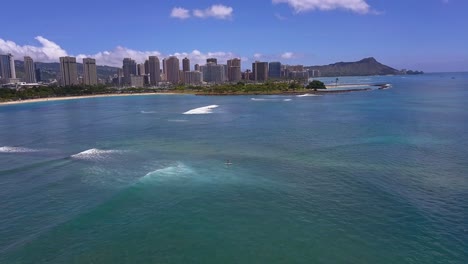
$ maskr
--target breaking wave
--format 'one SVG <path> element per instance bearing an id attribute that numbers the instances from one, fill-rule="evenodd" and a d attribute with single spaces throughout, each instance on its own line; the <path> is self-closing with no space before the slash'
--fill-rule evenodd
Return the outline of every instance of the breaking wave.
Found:
<path id="1" fill-rule="evenodd" d="M 116 150 L 104 150 L 93 148 L 92 148 L 76 154 L 69 156 L 74 159 L 89 160 L 101 160 L 109 158 L 112 154 L 119 153 L 123 152 L 122 151 Z"/>
<path id="2" fill-rule="evenodd" d="M 28 153 L 37 152 L 40 150 L 34 149 L 32 149 L 23 147 L 19 147 L 3 146 L 4 147 L 0 147 L 0 153 Z"/>
<path id="3" fill-rule="evenodd" d="M 202 107 L 189 110 L 189 111 L 182 113 L 187 115 L 196 114 L 208 114 L 212 113 L 214 108 L 220 107 L 217 105 L 210 105 L 208 106 Z"/>
<path id="4" fill-rule="evenodd" d="M 295 97 L 311 97 L 320 96 L 322 95 L 310 94 L 301 94 L 303 95 L 298 95 Z"/>
<path id="5" fill-rule="evenodd" d="M 141 114 L 155 114 L 158 112 L 154 111 L 140 111 Z"/>
<path id="6" fill-rule="evenodd" d="M 159 179 L 172 179 L 177 178 L 186 177 L 189 175 L 194 173 L 194 171 L 190 168 L 184 164 L 180 162 L 178 162 L 174 165 L 170 166 L 164 168 L 158 169 L 148 173 L 140 179 L 143 182 Z"/>

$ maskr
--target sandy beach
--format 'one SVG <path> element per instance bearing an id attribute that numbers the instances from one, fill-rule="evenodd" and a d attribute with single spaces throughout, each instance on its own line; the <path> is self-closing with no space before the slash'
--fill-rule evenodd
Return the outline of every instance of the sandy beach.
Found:
<path id="1" fill-rule="evenodd" d="M 75 96 L 57 97 L 45 98 L 31 99 L 14 101 L 0 102 L 0 105 L 9 105 L 18 104 L 31 103 L 49 101 L 60 101 L 65 100 L 84 99 L 88 98 L 109 97 L 130 96 L 137 96 L 158 95 L 173 95 L 178 93 L 170 93 L 164 92 L 162 93 L 134 93 L 112 94 L 91 95 L 87 96 Z"/>

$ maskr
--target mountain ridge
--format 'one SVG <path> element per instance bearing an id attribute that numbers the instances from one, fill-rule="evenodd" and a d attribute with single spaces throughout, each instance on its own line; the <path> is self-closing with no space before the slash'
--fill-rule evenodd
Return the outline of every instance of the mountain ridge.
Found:
<path id="1" fill-rule="evenodd" d="M 359 76 L 382 75 L 394 75 L 401 74 L 401 71 L 395 69 L 379 62 L 373 57 L 369 57 L 353 62 L 337 62 L 332 64 L 326 65 L 308 66 L 304 68 L 311 70 L 316 70 L 320 71 L 320 76 L 324 77 L 345 76 Z"/>

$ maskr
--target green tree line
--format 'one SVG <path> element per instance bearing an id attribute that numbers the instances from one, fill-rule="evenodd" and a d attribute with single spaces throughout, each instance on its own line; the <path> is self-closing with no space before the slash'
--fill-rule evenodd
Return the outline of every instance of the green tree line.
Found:
<path id="1" fill-rule="evenodd" d="M 38 86 L 30 88 L 12 89 L 4 88 L 0 88 L 0 101 L 10 101 L 31 99 L 73 96 L 80 96 L 106 94 L 129 93 L 134 93 L 155 92 L 155 89 L 145 88 L 127 88 L 119 89 L 103 85 L 89 86 L 78 85 L 80 86 Z M 181 85 L 170 88 L 176 92 L 187 93 L 212 94 L 233 94 L 266 93 L 276 93 L 297 92 L 306 91 L 312 89 L 325 89 L 325 85 L 321 81 L 314 80 L 305 87 L 300 82 L 277 82 L 255 83 L 247 83 L 239 82 L 235 84 L 223 84 L 204 86 L 187 86 Z"/>

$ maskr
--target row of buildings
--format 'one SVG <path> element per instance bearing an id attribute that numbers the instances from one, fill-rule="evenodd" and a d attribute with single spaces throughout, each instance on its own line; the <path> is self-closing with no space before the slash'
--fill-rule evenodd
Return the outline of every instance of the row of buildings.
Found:
<path id="1" fill-rule="evenodd" d="M 59 82 L 61 86 L 78 85 L 82 84 L 87 85 L 97 85 L 98 83 L 97 71 L 96 60 L 92 58 L 83 58 L 82 62 L 83 68 L 83 75 L 78 77 L 77 63 L 75 57 L 65 56 L 67 57 L 60 57 L 60 71 Z"/>
<path id="2" fill-rule="evenodd" d="M 228 59 L 226 64 L 218 64 L 217 58 L 208 58 L 204 65 L 195 64 L 192 70 L 190 59 L 184 57 L 181 64 L 178 57 L 172 56 L 161 60 L 156 56 L 150 56 L 144 63 L 138 64 L 132 58 L 124 58 L 123 65 L 112 81 L 114 85 L 139 87 L 144 85 L 157 86 L 163 83 L 177 84 L 198 85 L 205 83 L 209 83 L 213 84 L 229 82 L 234 83 L 241 81 L 245 81 L 264 82 L 269 80 L 292 79 L 297 79 L 306 80 L 312 77 L 318 77 L 320 73 L 318 71 L 309 69 L 301 65 L 284 65 L 279 62 L 265 62 L 255 61 L 252 65 L 251 70 L 241 71 L 241 60 L 238 58 Z"/>
<path id="3" fill-rule="evenodd" d="M 60 76 L 58 76 L 59 83 L 64 86 L 69 85 L 77 85 L 81 84 L 92 85 L 97 85 L 98 83 L 96 62 L 95 59 L 89 58 L 83 58 L 83 76 L 78 75 L 76 59 L 75 57 L 60 57 Z M 6 84 L 37 85 L 37 81 L 42 81 L 40 77 L 41 73 L 40 69 L 36 68 L 35 64 L 32 58 L 28 56 L 24 56 L 24 77 L 20 79 L 16 76 L 15 62 L 12 54 L 8 54 L 4 55 L 0 54 L 0 84 Z"/>
<path id="4" fill-rule="evenodd" d="M 98 80 L 96 60 L 92 58 L 83 58 L 82 63 L 82 73 L 78 75 L 78 66 L 76 57 L 59 57 L 60 65 L 60 72 L 57 78 L 59 84 L 63 86 L 76 85 L 96 85 L 100 83 L 107 83 L 123 87 L 137 87 L 150 86 L 154 87 L 173 84 L 200 85 L 204 84 L 234 83 L 242 81 L 264 82 L 269 80 L 290 79 L 301 79 L 306 80 L 311 77 L 319 76 L 318 72 L 308 69 L 301 65 L 284 65 L 279 62 L 263 62 L 257 61 L 253 62 L 251 70 L 241 71 L 241 59 L 235 58 L 228 60 L 226 64 L 219 64 L 217 58 L 208 58 L 204 65 L 195 64 L 192 69 L 190 59 L 184 58 L 181 63 L 178 57 L 172 56 L 161 60 L 156 56 L 149 56 L 145 62 L 138 64 L 131 58 L 124 58 L 122 66 L 114 76 L 110 76 L 107 81 Z M 11 54 L 0 55 L 0 83 L 17 83 L 21 81 L 16 78 L 14 59 Z M 25 56 L 24 61 L 24 74 L 23 82 L 32 84 L 37 82 L 41 71 L 35 68 L 35 64 L 31 57 Z"/>
<path id="5" fill-rule="evenodd" d="M 175 56 L 171 56 L 160 61 L 157 56 L 149 56 L 148 60 L 141 64 L 137 64 L 132 58 L 124 58 L 122 68 L 113 79 L 114 85 L 127 86 L 141 86 L 143 85 L 158 86 L 163 83 L 178 84 L 199 85 L 203 83 L 239 82 L 242 78 L 241 69 L 241 60 L 236 58 L 227 61 L 227 64 L 218 64 L 217 58 L 209 58 L 205 65 L 195 64 L 192 70 L 190 59 L 186 58 L 182 59 L 182 69 L 179 58 Z"/>

